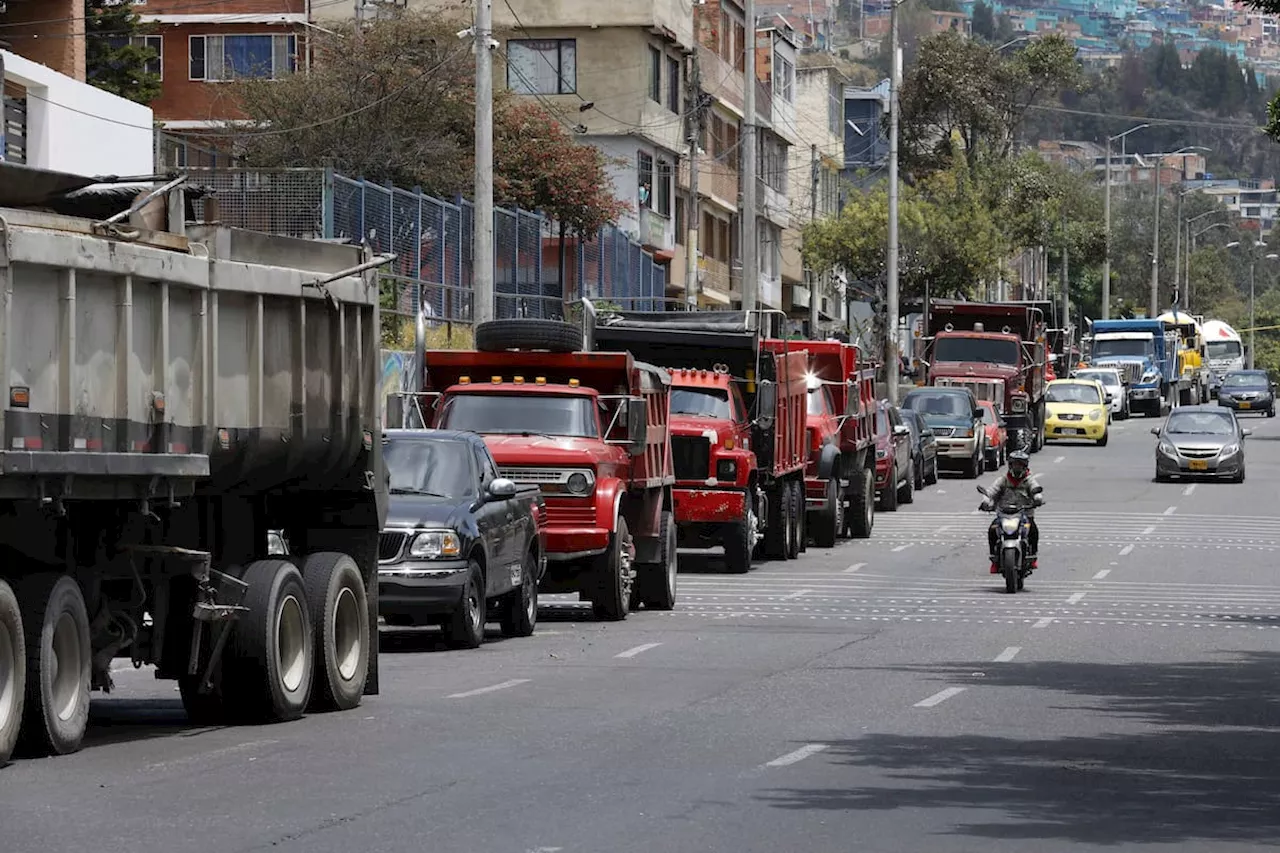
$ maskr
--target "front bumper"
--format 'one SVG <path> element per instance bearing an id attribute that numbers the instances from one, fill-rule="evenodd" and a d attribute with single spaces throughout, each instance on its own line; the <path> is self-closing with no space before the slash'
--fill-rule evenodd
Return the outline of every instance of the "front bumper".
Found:
<path id="1" fill-rule="evenodd" d="M 1180 456 L 1171 458 L 1157 449 L 1156 456 L 1156 472 L 1158 476 L 1202 477 L 1210 478 L 1238 476 L 1244 464 L 1242 454 L 1237 453 L 1230 456 L 1205 459 L 1190 459 Z"/>
<path id="2" fill-rule="evenodd" d="M 1095 440 L 1100 439 L 1106 434 L 1107 424 L 1104 418 L 1093 422 L 1087 419 L 1079 421 L 1067 421 L 1051 416 L 1046 418 L 1045 427 L 1045 439 L 1055 438 L 1070 439 L 1084 439 Z"/>
<path id="3" fill-rule="evenodd" d="M 820 510 L 826 507 L 827 501 L 827 489 L 829 480 L 817 478 L 806 478 L 805 483 L 806 506 L 808 510 Z"/>
<path id="4" fill-rule="evenodd" d="M 448 615 L 458 608 L 467 579 L 467 560 L 445 561 L 411 561 L 378 567 L 379 611 L 381 615 L 411 614 Z"/>
<path id="5" fill-rule="evenodd" d="M 675 519 L 679 523 L 730 523 L 742 520 L 746 514 L 746 491 L 738 489 L 682 488 L 677 486 L 673 491 Z"/>
<path id="6" fill-rule="evenodd" d="M 893 467 L 893 460 L 891 456 L 886 458 L 876 460 L 875 485 L 876 489 L 880 490 L 888 486 L 890 480 Z"/>
<path id="7" fill-rule="evenodd" d="M 950 461 L 963 462 L 972 459 L 978 446 L 979 438 L 975 437 L 959 438 L 950 437 L 937 439 L 937 454 L 940 465 Z"/>
<path id="8" fill-rule="evenodd" d="M 1132 401 L 1154 401 L 1159 399 L 1160 395 L 1160 390 L 1158 386 L 1152 385 L 1148 386 L 1131 386 L 1129 392 L 1129 399 Z"/>
<path id="9" fill-rule="evenodd" d="M 1273 396 L 1269 395 L 1248 400 L 1237 400 L 1220 396 L 1217 401 L 1219 406 L 1226 407 L 1236 411 L 1250 411 L 1265 412 L 1274 407 L 1275 403 Z"/>

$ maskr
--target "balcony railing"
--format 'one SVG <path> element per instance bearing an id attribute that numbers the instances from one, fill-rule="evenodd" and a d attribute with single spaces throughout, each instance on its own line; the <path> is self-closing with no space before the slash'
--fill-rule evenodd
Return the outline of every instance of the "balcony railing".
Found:
<path id="1" fill-rule="evenodd" d="M 727 164 L 703 155 L 699 160 L 699 195 L 710 196 L 729 209 L 735 210 L 739 207 L 740 184 L 740 172 Z M 682 160 L 678 172 L 677 186 L 688 189 L 688 160 Z"/>
<path id="2" fill-rule="evenodd" d="M 744 74 L 711 50 L 701 45 L 698 47 L 703 87 L 712 96 L 729 104 L 739 111 L 743 110 Z"/>
<path id="3" fill-rule="evenodd" d="M 771 124 L 773 116 L 772 103 L 772 90 L 770 85 L 756 81 L 756 112 L 759 121 L 765 122 Z"/>

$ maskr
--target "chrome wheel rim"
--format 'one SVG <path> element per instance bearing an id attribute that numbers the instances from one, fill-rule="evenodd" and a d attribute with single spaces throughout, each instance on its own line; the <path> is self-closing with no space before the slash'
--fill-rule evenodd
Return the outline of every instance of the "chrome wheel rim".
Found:
<path id="1" fill-rule="evenodd" d="M 360 612 L 356 597 L 350 587 L 344 587 L 340 590 L 334 610 L 333 623 L 334 657 L 338 674 L 345 681 L 351 680 L 357 673 L 363 646 Z"/>
<path id="2" fill-rule="evenodd" d="M 4 730 L 11 721 L 16 703 L 17 658 L 16 653 L 16 643 L 8 626 L 0 623 L 0 731 Z"/>
<path id="3" fill-rule="evenodd" d="M 525 610 L 527 618 L 532 623 L 536 617 L 537 611 L 536 599 L 535 595 L 536 585 L 533 579 L 533 575 L 526 565 L 525 570 L 525 575 L 522 584 Z"/>
<path id="4" fill-rule="evenodd" d="M 280 602 L 277 614 L 276 647 L 276 657 L 277 669 L 282 686 L 289 692 L 297 691 L 302 685 L 306 671 L 306 641 L 305 618 L 302 605 L 295 595 L 287 595 Z"/>
<path id="5" fill-rule="evenodd" d="M 51 689 L 52 709 L 59 720 L 66 721 L 73 717 L 80 705 L 82 694 L 82 683 L 81 672 L 85 662 L 82 651 L 82 639 L 79 626 L 71 613 L 63 613 L 55 624 L 51 645 Z"/>

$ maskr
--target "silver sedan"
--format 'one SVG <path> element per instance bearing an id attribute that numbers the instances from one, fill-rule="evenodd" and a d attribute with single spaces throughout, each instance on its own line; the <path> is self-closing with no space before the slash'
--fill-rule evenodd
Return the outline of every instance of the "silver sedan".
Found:
<path id="1" fill-rule="evenodd" d="M 1155 450 L 1156 480 L 1162 482 L 1177 477 L 1226 478 L 1238 483 L 1245 480 L 1245 437 L 1251 434 L 1251 430 L 1241 428 L 1233 412 L 1216 406 L 1201 405 L 1176 408 L 1161 426 L 1150 430 L 1158 439 Z"/>

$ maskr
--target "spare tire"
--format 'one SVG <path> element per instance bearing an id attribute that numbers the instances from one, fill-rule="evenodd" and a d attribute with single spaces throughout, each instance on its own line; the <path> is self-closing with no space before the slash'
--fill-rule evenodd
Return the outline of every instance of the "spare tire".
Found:
<path id="1" fill-rule="evenodd" d="M 511 350 L 531 350 L 555 352 L 576 352 L 582 349 L 583 337 L 580 328 L 574 324 L 561 321 L 534 319 L 491 320 L 480 324 L 475 329 L 475 342 L 478 350 L 486 352 L 497 352 Z"/>

